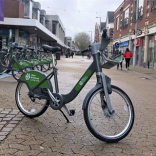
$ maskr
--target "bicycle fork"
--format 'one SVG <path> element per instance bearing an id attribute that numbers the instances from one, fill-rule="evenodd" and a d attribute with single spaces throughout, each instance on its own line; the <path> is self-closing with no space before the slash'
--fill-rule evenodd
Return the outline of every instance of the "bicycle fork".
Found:
<path id="1" fill-rule="evenodd" d="M 109 94 L 111 94 L 112 90 L 111 92 L 110 78 L 105 75 L 104 73 L 100 72 L 96 74 L 99 75 L 101 78 L 102 84 L 104 91 L 104 96 L 102 92 L 101 94 L 100 92 L 100 96 L 103 110 L 104 110 L 104 114 L 109 117 L 113 116 L 115 113 L 114 109 L 112 108 L 110 99 Z M 103 98 L 104 97 L 105 94 L 106 106 L 108 107 L 104 108 L 103 108 L 105 104 L 104 102 L 105 102 Z"/>

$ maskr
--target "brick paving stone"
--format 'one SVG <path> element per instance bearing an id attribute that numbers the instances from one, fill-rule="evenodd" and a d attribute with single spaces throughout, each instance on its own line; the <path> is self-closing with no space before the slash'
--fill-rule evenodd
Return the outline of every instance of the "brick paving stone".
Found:
<path id="1" fill-rule="evenodd" d="M 18 124 L 21 119 L 22 121 L 23 115 L 22 117 L 19 113 L 18 115 L 19 110 L 9 109 L 5 109 L 1 108 L 0 111 L 1 109 L 0 115 L 1 119 L 0 126 L 0 141 L 3 141 L 13 129 L 14 128 L 15 128 L 17 124 Z M 13 121 L 14 117 L 16 121 Z M 19 115 L 19 117 L 16 116 Z M 10 114 L 11 113 L 13 114 Z"/>
<path id="2" fill-rule="evenodd" d="M 10 124 L 10 123 L 5 127 L 8 128 L 12 128 L 16 126 L 16 124 Z"/>
<path id="3" fill-rule="evenodd" d="M 15 115 L 6 115 L 6 118 L 11 118 L 15 117 Z"/>
<path id="4" fill-rule="evenodd" d="M 8 135 L 9 132 L 7 131 L 1 131 L 0 134 L 0 136 Z"/>
<path id="5" fill-rule="evenodd" d="M 6 135 L 0 135 L 0 141 L 4 140 L 6 137 Z"/>
<path id="6" fill-rule="evenodd" d="M 20 122 L 18 121 L 11 121 L 8 123 L 12 124 L 16 124 Z"/>
<path id="7" fill-rule="evenodd" d="M 3 125 L 7 123 L 6 121 L 2 121 L 1 123 L 0 121 L 0 125 Z"/>
<path id="8" fill-rule="evenodd" d="M 5 112 L 4 114 L 0 114 L 0 118 L 4 118 L 2 117 L 6 116 Z"/>
<path id="9" fill-rule="evenodd" d="M 12 119 L 14 121 L 18 121 L 22 120 L 23 117 L 16 117 Z"/>
<path id="10" fill-rule="evenodd" d="M 9 132 L 13 130 L 13 127 L 7 128 L 6 127 L 2 129 L 2 132 Z"/>
<path id="11" fill-rule="evenodd" d="M 9 121 L 13 118 L 9 118 L 5 117 L 4 119 L 3 117 L 3 121 Z"/>

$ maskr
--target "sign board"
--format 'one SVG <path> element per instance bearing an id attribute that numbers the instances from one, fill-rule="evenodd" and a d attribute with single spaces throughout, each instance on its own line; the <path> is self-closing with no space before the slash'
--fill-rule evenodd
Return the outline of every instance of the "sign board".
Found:
<path id="1" fill-rule="evenodd" d="M 137 36 L 140 36 L 142 34 L 142 30 L 138 29 L 137 30 Z M 134 36 L 135 34 L 135 29 L 133 32 Z"/>
<path id="2" fill-rule="evenodd" d="M 140 46 L 141 42 L 141 38 L 137 38 L 137 41 L 136 46 Z"/>
<path id="3" fill-rule="evenodd" d="M 154 41 L 156 44 L 156 33 L 154 36 Z"/>
<path id="4" fill-rule="evenodd" d="M 4 0 L 0 0 L 0 21 L 4 21 Z"/>
<path id="5" fill-rule="evenodd" d="M 117 41 L 115 44 L 115 47 L 119 47 L 119 43 Z"/>

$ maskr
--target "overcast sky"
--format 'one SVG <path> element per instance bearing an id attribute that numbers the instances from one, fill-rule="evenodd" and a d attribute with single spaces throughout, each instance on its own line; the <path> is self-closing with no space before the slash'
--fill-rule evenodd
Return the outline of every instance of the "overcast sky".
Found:
<path id="1" fill-rule="evenodd" d="M 92 31 L 92 42 L 94 38 L 94 33 L 96 21 L 99 25 L 100 21 L 100 18 L 95 18 L 97 17 L 101 17 L 101 22 L 105 22 L 106 20 L 106 15 L 107 11 L 115 11 L 120 5 L 124 0 L 34 0 L 35 2 L 39 2 L 41 5 L 41 9 L 44 9 L 46 12 L 46 14 L 50 14 L 54 15 L 55 14 L 59 15 L 65 29 L 66 36 L 72 37 L 73 40 L 75 35 L 75 34 L 79 32 L 87 32 L 91 37 L 91 32 L 88 31 Z"/>

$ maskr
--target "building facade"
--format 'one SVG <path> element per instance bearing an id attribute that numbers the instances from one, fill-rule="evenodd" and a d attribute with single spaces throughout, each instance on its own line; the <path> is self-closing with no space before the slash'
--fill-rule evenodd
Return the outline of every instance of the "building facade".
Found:
<path id="1" fill-rule="evenodd" d="M 135 59 L 136 65 L 138 66 L 149 67 L 155 69 L 156 69 L 156 45 L 154 41 L 156 32 L 156 17 L 155 19 L 156 11 L 156 0 L 150 0 L 152 1 L 144 0 L 139 0 L 138 13 L 138 21 L 136 21 L 136 10 L 137 5 L 135 0 L 124 0 L 122 4 L 115 10 L 114 17 L 114 35 L 113 37 L 114 41 L 114 45 L 118 45 L 115 48 L 124 52 L 127 47 L 128 47 L 133 53 L 135 44 L 136 44 L 136 53 L 135 58 L 132 59 L 131 62 Z M 137 22 L 138 27 L 137 28 L 137 40 L 135 40 L 135 23 Z"/>
<path id="2" fill-rule="evenodd" d="M 109 52 L 108 55 L 111 59 L 113 52 L 113 35 L 114 31 L 113 33 L 114 25 L 114 12 L 110 11 L 107 12 L 106 20 L 106 24 L 107 34 L 110 39 L 110 42 L 108 46 L 107 47 L 107 51 Z"/>
<path id="3" fill-rule="evenodd" d="M 0 40 L 3 42 L 0 42 L 0 50 L 3 46 L 7 46 L 8 42 L 9 30 L 12 29 L 13 35 L 13 42 L 16 41 L 19 45 L 40 46 L 45 43 L 51 45 L 55 46 L 59 46 L 63 48 L 70 48 L 64 44 L 65 30 L 62 23 L 58 16 L 56 17 L 52 15 L 46 15 L 46 11 L 42 9 L 41 10 L 41 6 L 39 2 L 35 2 L 32 0 L 5 0 L 4 3 L 4 21 L 0 22 Z M 53 33 L 54 29 L 53 24 L 53 20 L 55 20 L 57 24 L 56 25 L 56 33 Z"/>

